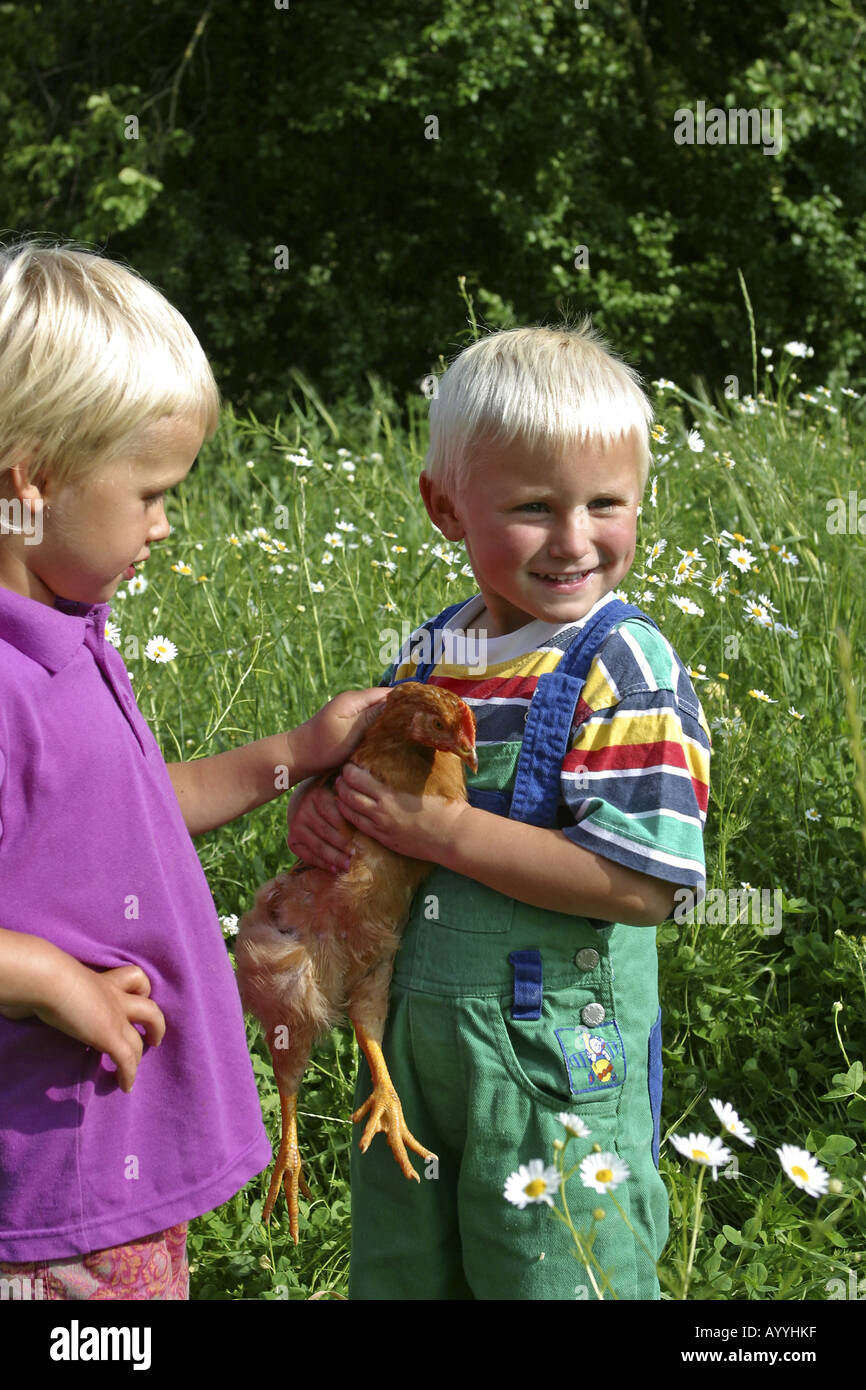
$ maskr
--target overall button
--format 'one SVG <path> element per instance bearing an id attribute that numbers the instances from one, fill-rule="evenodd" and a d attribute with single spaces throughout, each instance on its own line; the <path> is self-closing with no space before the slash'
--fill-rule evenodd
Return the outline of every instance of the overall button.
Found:
<path id="1" fill-rule="evenodd" d="M 592 1003 L 585 1006 L 581 1011 L 581 1019 L 584 1024 L 591 1027 L 601 1024 L 605 1018 L 605 1010 L 603 1006 L 598 1003 Z"/>
<path id="2" fill-rule="evenodd" d="M 584 972 L 592 970 L 598 965 L 600 957 L 598 952 L 593 948 L 583 948 L 576 953 L 575 962 L 579 969 Z"/>

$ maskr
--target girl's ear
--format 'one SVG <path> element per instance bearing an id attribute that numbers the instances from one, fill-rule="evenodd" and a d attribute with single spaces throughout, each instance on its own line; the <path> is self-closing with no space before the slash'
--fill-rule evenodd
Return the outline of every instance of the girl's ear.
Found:
<path id="1" fill-rule="evenodd" d="M 423 470 L 419 477 L 419 488 L 425 507 L 432 522 L 448 540 L 458 541 L 465 537 L 465 531 L 455 509 L 454 501 L 448 492 L 444 491 L 437 481 L 432 478 Z"/>

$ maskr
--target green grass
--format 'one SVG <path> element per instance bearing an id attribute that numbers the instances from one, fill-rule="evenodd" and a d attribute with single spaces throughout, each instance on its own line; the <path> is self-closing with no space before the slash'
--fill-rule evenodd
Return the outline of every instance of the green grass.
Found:
<path id="1" fill-rule="evenodd" d="M 665 1296 L 695 1299 L 826 1299 L 860 1273 L 864 1229 L 866 989 L 866 795 L 858 720 L 864 652 L 864 535 L 828 531 L 828 500 L 866 495 L 864 403 L 837 393 L 803 401 L 788 364 L 757 400 L 713 406 L 671 386 L 658 392 L 658 413 L 667 435 L 655 446 L 656 505 L 647 489 L 627 596 L 651 612 L 690 668 L 714 734 L 711 801 L 706 832 L 708 887 L 728 890 L 746 884 L 783 893 L 783 929 L 775 936 L 748 922 L 667 923 L 659 932 L 665 1063 L 662 1170 L 671 1194 L 672 1228 L 661 1271 Z M 204 756 L 299 723 L 340 689 L 375 683 L 384 665 L 381 631 L 416 622 L 474 590 L 464 553 L 433 531 L 416 492 L 424 446 L 424 400 L 411 401 L 405 428 L 392 401 L 374 384 L 370 407 L 327 411 L 304 382 L 288 416 L 272 425 L 226 416 L 169 510 L 175 531 L 150 559 L 147 590 L 115 601 L 113 614 L 141 707 L 168 758 Z M 301 1245 L 292 1245 L 282 1204 L 267 1231 L 260 1222 L 265 1175 L 191 1228 L 192 1296 L 203 1300 L 345 1296 L 350 1232 L 348 1170 L 355 1046 L 350 1032 L 337 1030 L 314 1055 L 301 1094 L 301 1140 L 314 1201 L 301 1204 Z M 260 884 L 292 861 L 285 844 L 285 799 L 202 839 L 197 844 L 220 914 L 242 915 Z M 708 1098 L 730 1101 L 758 1140 L 754 1150 L 729 1140 L 737 1162 L 716 1180 L 677 1154 L 666 1134 L 719 1133 Z M 782 1174 L 774 1150 L 785 1142 L 808 1148 L 828 1170 L 836 1189 L 816 1201 Z M 279 1134 L 278 1100 L 263 1039 L 247 1024 L 268 1131 Z M 762 595 L 796 637 L 746 620 L 744 604 Z M 742 573 L 728 561 L 723 530 L 744 537 L 755 562 Z M 145 659 L 145 643 L 156 634 L 177 644 L 177 659 L 161 665 Z M 691 577 L 674 585 L 679 549 L 699 551 Z M 697 424 L 707 448 L 693 453 L 685 436 Z M 702 613 L 682 612 L 670 598 L 689 599 Z M 723 603 L 709 585 L 727 571 Z M 648 564 L 652 546 L 662 539 L 667 547 Z M 291 460 L 303 447 L 312 465 Z"/>

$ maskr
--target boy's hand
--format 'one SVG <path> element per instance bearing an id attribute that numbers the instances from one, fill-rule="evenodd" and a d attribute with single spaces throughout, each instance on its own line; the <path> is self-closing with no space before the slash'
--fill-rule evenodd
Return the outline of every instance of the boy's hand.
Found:
<path id="1" fill-rule="evenodd" d="M 336 783 L 339 809 L 346 818 L 360 830 L 395 852 L 415 858 L 442 863 L 446 857 L 446 851 L 458 835 L 461 819 L 470 808 L 464 801 L 450 801 L 438 796 L 419 796 L 391 791 L 366 770 L 348 762 Z"/>
<path id="2" fill-rule="evenodd" d="M 318 775 L 340 765 L 348 759 L 373 721 L 375 708 L 391 693 L 386 686 L 359 691 L 345 691 L 335 697 L 312 717 L 292 732 L 291 739 L 299 745 L 299 757 L 293 778 L 296 782 L 313 775 Z"/>
<path id="3" fill-rule="evenodd" d="M 2 1005 L 0 1012 L 7 1018 L 18 1019 L 35 1015 L 51 1026 L 109 1056 L 117 1067 L 118 1082 L 124 1092 L 131 1091 L 145 1042 L 158 1047 L 165 1033 L 165 1017 L 156 1003 L 149 999 L 150 983 L 141 967 L 129 965 L 101 972 L 93 970 L 56 948 L 51 948 L 50 975 L 27 1003 Z M 145 1038 L 133 1027 L 136 1023 L 144 1026 Z"/>
<path id="4" fill-rule="evenodd" d="M 300 791 L 297 805 L 289 808 L 291 812 L 287 842 L 291 850 L 305 863 L 333 873 L 345 871 L 351 866 L 351 859 L 347 849 L 351 841 L 353 828 L 340 813 L 335 795 L 328 787 L 315 785 Z"/>

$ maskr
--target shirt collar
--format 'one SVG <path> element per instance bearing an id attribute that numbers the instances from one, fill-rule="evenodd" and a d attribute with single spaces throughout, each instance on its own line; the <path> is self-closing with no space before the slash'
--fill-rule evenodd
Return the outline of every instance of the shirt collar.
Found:
<path id="1" fill-rule="evenodd" d="M 0 639 L 9 643 L 53 673 L 59 671 L 71 661 L 85 639 L 88 627 L 92 625 L 98 634 L 103 632 L 110 610 L 110 604 L 89 604 L 57 597 L 53 607 L 4 588 L 0 587 Z"/>

